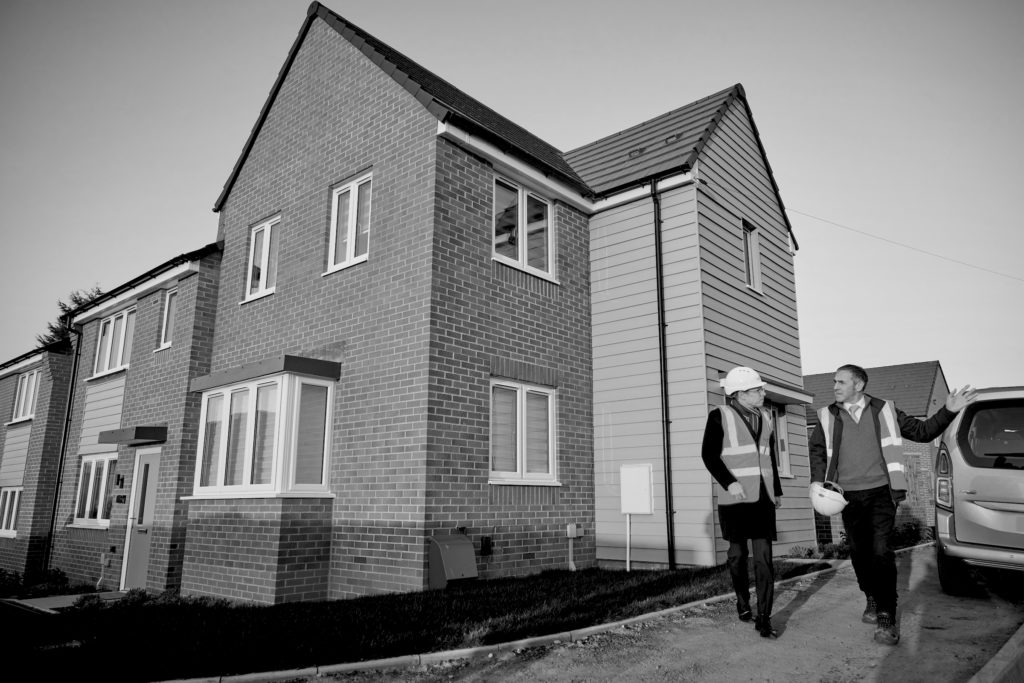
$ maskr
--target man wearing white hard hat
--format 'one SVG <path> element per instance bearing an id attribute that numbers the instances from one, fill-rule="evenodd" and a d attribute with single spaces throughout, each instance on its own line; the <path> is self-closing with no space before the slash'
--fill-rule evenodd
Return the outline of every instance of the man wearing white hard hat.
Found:
<path id="1" fill-rule="evenodd" d="M 874 641 L 895 646 L 901 637 L 897 615 L 897 570 L 891 540 L 898 504 L 906 498 L 908 486 L 902 441 L 928 442 L 938 437 L 953 420 L 956 413 L 976 399 L 976 393 L 968 386 L 950 393 L 944 406 L 925 421 L 917 420 L 896 408 L 893 402 L 864 394 L 868 379 L 867 371 L 857 365 L 844 365 L 836 371 L 834 379 L 834 402 L 818 411 L 819 423 L 812 433 L 809 445 L 812 497 L 820 484 L 838 484 L 847 501 L 841 512 L 858 585 L 867 598 L 861 621 L 875 625 Z"/>
<path id="2" fill-rule="evenodd" d="M 749 621 L 752 617 L 749 599 L 748 540 L 752 548 L 758 611 L 754 626 L 763 638 L 774 638 L 778 635 L 771 623 L 774 592 L 774 577 L 772 543 L 776 538 L 775 509 L 781 506 L 782 495 L 771 415 L 764 407 L 765 385 L 757 372 L 748 367 L 736 367 L 729 371 L 721 383 L 727 396 L 725 405 L 712 409 L 708 417 L 702 445 L 702 460 L 716 482 L 719 518 L 723 538 L 730 543 L 727 560 L 737 601 L 737 612 L 741 620 Z"/>

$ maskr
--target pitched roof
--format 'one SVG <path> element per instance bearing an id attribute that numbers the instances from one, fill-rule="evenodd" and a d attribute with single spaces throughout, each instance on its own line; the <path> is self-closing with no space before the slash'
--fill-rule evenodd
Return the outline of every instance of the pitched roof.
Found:
<path id="1" fill-rule="evenodd" d="M 566 159 L 600 198 L 661 177 L 690 171 L 731 105 L 738 101 L 743 107 L 751 127 L 787 229 L 792 237 L 793 232 L 742 85 L 736 85 L 692 103 L 566 153 Z"/>
<path id="2" fill-rule="evenodd" d="M 221 210 L 251 150 L 312 22 L 319 17 L 411 94 L 441 121 L 450 121 L 467 131 L 484 137 L 504 151 L 520 157 L 565 182 L 586 196 L 593 193 L 557 149 L 501 115 L 318 2 L 311 2 L 304 22 L 235 166 L 214 206 L 215 213 Z"/>
<path id="3" fill-rule="evenodd" d="M 939 361 L 922 362 L 869 368 L 865 368 L 869 377 L 867 393 L 873 396 L 894 401 L 897 407 L 908 415 L 920 418 L 930 415 L 935 409 L 931 406 L 933 391 L 938 378 L 944 387 L 946 383 Z M 807 415 L 808 425 L 817 424 L 816 410 L 834 402 L 832 390 L 835 372 L 803 376 L 805 391 L 814 395 L 814 402 L 807 407 Z"/>

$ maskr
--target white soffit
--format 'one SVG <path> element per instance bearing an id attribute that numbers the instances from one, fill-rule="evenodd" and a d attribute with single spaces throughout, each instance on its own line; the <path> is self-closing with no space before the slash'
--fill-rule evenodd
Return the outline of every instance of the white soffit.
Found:
<path id="1" fill-rule="evenodd" d="M 186 275 L 199 272 L 199 265 L 196 260 L 174 267 L 120 294 L 113 298 L 85 311 L 74 318 L 72 323 L 83 324 L 115 312 L 132 304 L 144 296 L 160 289 L 166 289 L 175 285 L 177 281 Z"/>

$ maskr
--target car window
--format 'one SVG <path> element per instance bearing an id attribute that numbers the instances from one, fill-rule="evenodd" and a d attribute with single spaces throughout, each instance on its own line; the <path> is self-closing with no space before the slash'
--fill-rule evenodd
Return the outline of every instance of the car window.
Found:
<path id="1" fill-rule="evenodd" d="M 972 466 L 1005 469 L 1024 469 L 1024 399 L 1006 399 L 1008 400 L 978 402 L 969 407 L 961 423 L 957 440 L 966 461 Z"/>

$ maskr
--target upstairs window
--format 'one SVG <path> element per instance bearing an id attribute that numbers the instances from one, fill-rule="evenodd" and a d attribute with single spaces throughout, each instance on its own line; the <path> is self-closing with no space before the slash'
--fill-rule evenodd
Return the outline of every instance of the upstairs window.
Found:
<path id="1" fill-rule="evenodd" d="M 246 291 L 246 299 L 254 299 L 271 294 L 275 291 L 277 274 L 278 256 L 278 227 L 281 219 L 279 215 L 254 227 L 251 232 L 250 246 L 248 263 Z"/>
<path id="2" fill-rule="evenodd" d="M 553 232 L 551 220 L 553 214 L 551 202 L 511 181 L 499 178 L 495 180 L 494 197 L 493 253 L 494 258 L 527 271 L 550 277 L 553 273 Z"/>
<path id="3" fill-rule="evenodd" d="M 371 175 L 368 174 L 335 189 L 332 194 L 331 231 L 329 249 L 330 256 L 328 272 L 340 269 L 367 260 L 370 225 L 371 193 Z"/>
<path id="4" fill-rule="evenodd" d="M 135 319 L 135 309 L 133 308 L 118 313 L 102 321 L 100 325 L 96 357 L 94 367 L 94 374 L 102 374 L 122 369 L 129 365 L 131 353 Z"/>
<path id="5" fill-rule="evenodd" d="M 194 494 L 201 497 L 232 497 L 302 492 L 326 493 L 333 382 L 288 373 L 210 390 L 203 394 L 200 436 Z"/>
<path id="6" fill-rule="evenodd" d="M 175 289 L 166 292 L 164 299 L 163 315 L 161 329 L 160 347 L 162 348 L 171 346 L 177 303 L 178 291 Z"/>
<path id="7" fill-rule="evenodd" d="M 759 232 L 756 227 L 744 221 L 743 226 L 743 247 L 745 278 L 746 284 L 750 289 L 761 292 L 761 272 L 759 238 Z"/>
<path id="8" fill-rule="evenodd" d="M 74 525 L 82 526 L 109 527 L 113 498 L 113 484 L 117 458 L 115 453 L 83 456 L 76 498 Z"/>
<path id="9" fill-rule="evenodd" d="M 39 369 L 22 374 L 18 379 L 15 395 L 14 410 L 12 421 L 28 419 L 33 417 L 39 380 Z"/>
<path id="10" fill-rule="evenodd" d="M 491 389 L 490 478 L 492 482 L 525 484 L 543 482 L 552 483 L 556 482 L 555 441 L 555 390 L 503 380 L 493 382 Z"/>

